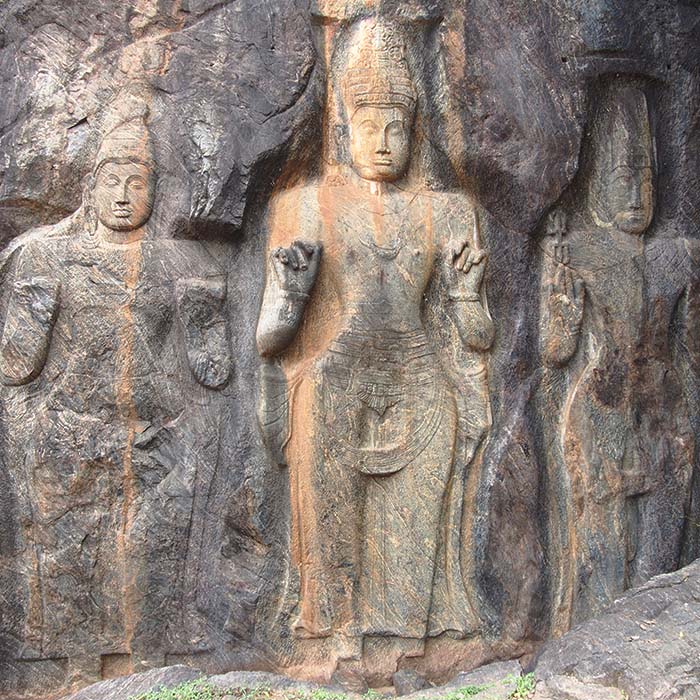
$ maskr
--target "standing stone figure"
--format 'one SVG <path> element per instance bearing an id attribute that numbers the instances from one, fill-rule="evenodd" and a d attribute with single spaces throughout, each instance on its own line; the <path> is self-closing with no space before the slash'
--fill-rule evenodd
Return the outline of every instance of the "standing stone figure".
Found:
<path id="1" fill-rule="evenodd" d="M 400 27 L 372 18 L 353 26 L 342 71 L 337 64 L 333 75 L 345 122 L 336 129 L 341 146 L 347 147 L 351 166 L 277 195 L 271 205 L 267 280 L 257 331 L 257 345 L 264 360 L 260 422 L 272 454 L 289 467 L 292 568 L 299 579 L 292 627 L 296 639 L 329 640 L 329 656 L 357 660 L 366 637 L 402 640 L 418 655 L 426 638 L 447 632 L 461 637 L 477 630 L 479 622 L 467 592 L 460 544 L 466 471 L 491 422 L 484 357 L 495 335 L 482 287 L 487 255 L 480 245 L 477 214 L 463 194 L 427 190 L 411 157 L 417 96 Z"/>
<path id="2" fill-rule="evenodd" d="M 193 492 L 201 460 L 216 459 L 217 423 L 189 406 L 206 404 L 206 392 L 226 385 L 231 363 L 224 309 L 226 289 L 222 270 L 195 244 L 155 239 L 148 227 L 156 195 L 157 175 L 146 124 L 140 118 L 120 124 L 103 139 L 87 189 L 86 228 L 77 235 L 31 239 L 18 252 L 14 282 L 0 345 L 0 371 L 5 385 L 4 412 L 10 435 L 24 435 L 24 444 L 9 445 L 9 462 L 29 488 L 23 533 L 27 555 L 26 574 L 28 584 L 26 658 L 68 658 L 71 670 L 87 681 L 135 666 L 163 663 L 177 615 L 182 613 L 183 577 L 188 551 Z M 28 416 L 23 406 L 31 400 L 36 409 Z M 195 379 L 194 388 L 188 386 L 190 372 Z"/>
<path id="3" fill-rule="evenodd" d="M 662 341 L 663 351 L 655 351 L 660 339 L 672 333 L 675 303 L 684 290 L 674 291 L 675 298 L 662 309 L 655 303 L 653 279 L 664 273 L 660 260 L 651 259 L 643 237 L 653 218 L 653 145 L 645 96 L 638 88 L 626 87 L 608 91 L 593 123 L 587 207 L 568 221 L 561 210 L 550 216 L 550 242 L 545 252 L 543 309 L 541 325 L 543 357 L 551 367 L 562 368 L 564 389 L 551 430 L 552 457 L 560 467 L 552 480 L 558 490 L 555 512 L 560 513 L 559 536 L 561 575 L 556 594 L 555 633 L 605 608 L 628 587 L 679 565 L 692 470 L 692 445 L 686 397 L 668 340 Z"/>

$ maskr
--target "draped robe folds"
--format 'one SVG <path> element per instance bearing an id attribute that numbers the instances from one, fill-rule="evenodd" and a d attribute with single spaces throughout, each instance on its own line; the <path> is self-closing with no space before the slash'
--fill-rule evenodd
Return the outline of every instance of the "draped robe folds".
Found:
<path id="1" fill-rule="evenodd" d="M 324 637 L 338 632 L 347 638 L 386 636 L 420 640 L 447 632 L 463 637 L 478 629 L 479 621 L 468 594 L 461 540 L 467 467 L 490 421 L 485 370 L 481 356 L 465 349 L 454 328 L 441 327 L 435 305 L 448 304 L 442 270 L 448 240 L 469 239 L 474 225 L 472 206 L 460 195 L 433 192 L 405 193 L 391 187 L 380 196 L 371 193 L 364 182 L 324 182 L 285 193 L 272 203 L 269 250 L 300 239 L 323 244 L 319 277 L 295 342 L 280 360 L 285 379 L 276 381 L 270 365 L 264 370 L 262 422 L 272 448 L 289 467 L 292 565 L 299 571 L 295 628 L 300 637 Z"/>

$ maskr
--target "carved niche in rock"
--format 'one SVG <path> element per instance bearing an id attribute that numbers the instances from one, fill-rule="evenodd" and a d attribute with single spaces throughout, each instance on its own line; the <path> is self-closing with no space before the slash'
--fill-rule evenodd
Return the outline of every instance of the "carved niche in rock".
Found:
<path id="1" fill-rule="evenodd" d="M 372 639 L 381 640 L 387 668 L 394 670 L 400 656 L 421 656 L 427 639 L 447 634 L 461 639 L 475 633 L 481 624 L 463 567 L 465 555 L 461 539 L 467 471 L 491 422 L 485 361 L 494 333 L 482 283 L 488 254 L 481 246 L 477 211 L 464 193 L 428 190 L 413 154 L 417 92 L 409 63 L 402 26 L 372 17 L 352 25 L 344 51 L 336 51 L 329 89 L 337 91 L 341 117 L 334 130 L 348 161 L 328 167 L 320 178 L 278 193 L 270 204 L 268 275 L 257 330 L 257 344 L 262 357 L 260 423 L 274 461 L 288 467 L 290 508 L 290 573 L 277 622 L 296 647 L 292 659 L 313 660 L 316 675 L 331 674 L 339 661 L 362 668 Z"/>
<path id="2" fill-rule="evenodd" d="M 21 659 L 67 659 L 72 679 L 93 680 L 110 671 L 104 665 L 117 664 L 119 671 L 164 664 L 166 652 L 188 650 L 198 631 L 196 617 L 183 612 L 192 598 L 192 568 L 197 566 L 197 527 L 191 521 L 195 493 L 216 463 L 220 414 L 209 394 L 226 386 L 231 372 L 226 302 L 225 270 L 197 244 L 159 239 L 150 224 L 157 190 L 157 173 L 145 120 L 140 117 L 121 122 L 104 138 L 86 188 L 85 227 L 76 234 L 31 236 L 18 250 L 0 349 L 7 440 L 4 457 L 16 483 L 22 485 L 22 571 L 26 586 L 24 642 Z"/>
<path id="3" fill-rule="evenodd" d="M 583 208 L 572 204 L 581 189 L 550 215 L 544 254 L 541 341 L 544 363 L 550 366 L 544 383 L 545 429 L 550 439 L 554 495 L 554 536 L 560 564 L 555 579 L 553 631 L 560 632 L 604 609 L 625 590 L 660 573 L 676 570 L 685 558 L 693 469 L 693 444 L 689 363 L 697 363 L 697 324 L 691 317 L 697 301 L 697 263 L 700 250 L 693 240 L 647 236 L 654 213 L 654 146 L 645 94 L 639 87 L 613 84 L 604 89 L 593 125 L 582 175 L 588 179 Z"/>

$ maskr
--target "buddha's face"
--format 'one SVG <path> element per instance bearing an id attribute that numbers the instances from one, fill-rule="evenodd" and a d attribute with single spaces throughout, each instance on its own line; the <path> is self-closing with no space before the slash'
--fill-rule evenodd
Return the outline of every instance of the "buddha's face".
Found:
<path id="1" fill-rule="evenodd" d="M 599 216 L 618 230 L 626 233 L 639 235 L 645 232 L 649 226 L 653 217 L 653 192 L 652 171 L 649 166 L 640 166 L 620 165 L 607 175 L 605 191 L 599 193 L 601 204 Z"/>
<path id="2" fill-rule="evenodd" d="M 124 163 L 108 161 L 99 168 L 96 178 L 94 198 L 97 215 L 100 222 L 110 230 L 128 232 L 140 228 L 147 222 L 152 212 L 155 193 L 155 176 L 152 169 L 141 163 Z"/>
<path id="3" fill-rule="evenodd" d="M 353 168 L 365 180 L 384 182 L 396 181 L 406 174 L 410 158 L 410 139 L 412 123 L 412 115 L 407 114 L 405 110 L 397 107 L 361 106 L 354 114 L 350 121 L 350 150 Z"/>

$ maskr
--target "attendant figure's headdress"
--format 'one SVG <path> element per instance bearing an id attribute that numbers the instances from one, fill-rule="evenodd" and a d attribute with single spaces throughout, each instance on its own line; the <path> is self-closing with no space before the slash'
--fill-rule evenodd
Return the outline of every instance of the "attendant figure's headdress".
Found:
<path id="1" fill-rule="evenodd" d="M 151 169 L 151 173 L 155 176 L 155 168 L 156 162 L 149 130 L 146 121 L 148 114 L 148 107 L 140 106 L 138 110 L 129 112 L 127 118 L 122 117 L 127 110 L 123 109 L 117 113 L 117 118 L 112 117 L 108 122 L 95 158 L 95 163 L 92 173 L 86 180 L 83 198 L 83 207 L 87 233 L 85 244 L 88 248 L 94 247 L 98 244 L 96 236 L 98 222 L 94 206 L 93 195 L 98 172 L 105 163 L 139 163 Z"/>
<path id="2" fill-rule="evenodd" d="M 654 147 L 649 118 L 646 96 L 639 88 L 626 86 L 609 93 L 608 99 L 598 114 L 593 131 L 595 154 L 595 166 L 599 177 L 604 173 L 611 173 L 621 166 L 636 168 L 653 167 Z"/>
<path id="3" fill-rule="evenodd" d="M 106 162 L 131 162 L 140 163 L 149 167 L 154 167 L 155 161 L 150 134 L 143 116 L 138 116 L 132 119 L 120 123 L 110 130 L 104 137 L 100 145 L 95 161 L 95 172 Z"/>
<path id="4" fill-rule="evenodd" d="M 416 103 L 416 92 L 406 56 L 406 46 L 399 26 L 377 18 L 371 18 L 359 23 L 351 40 L 348 51 L 349 56 L 342 86 L 344 102 L 350 116 L 362 106 L 396 106 L 413 113 Z"/>

